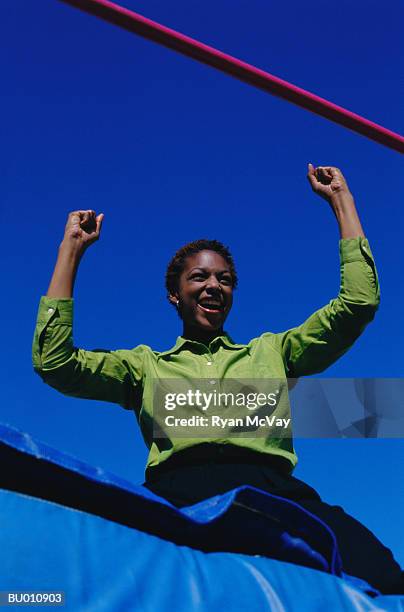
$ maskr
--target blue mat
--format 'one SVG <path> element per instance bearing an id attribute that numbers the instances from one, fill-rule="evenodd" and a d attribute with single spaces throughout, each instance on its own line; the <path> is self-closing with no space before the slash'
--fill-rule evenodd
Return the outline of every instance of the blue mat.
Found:
<path id="1" fill-rule="evenodd" d="M 150 492 L 35 441 L 28 435 L 8 427 L 0 426 L 0 457 L 7 470 L 2 470 L 1 481 L 1 589 L 57 589 L 65 591 L 68 605 L 77 610 L 152 610 L 175 606 L 177 610 L 212 610 L 212 601 L 218 601 L 232 609 L 268 609 L 268 600 L 280 604 L 270 609 L 323 609 L 327 607 L 346 610 L 399 610 L 404 598 L 395 596 L 381 596 L 365 582 L 343 574 L 334 534 L 325 524 L 295 503 L 248 486 L 242 487 L 191 506 L 179 509 Z M 244 608 L 235 605 L 244 601 Z"/>

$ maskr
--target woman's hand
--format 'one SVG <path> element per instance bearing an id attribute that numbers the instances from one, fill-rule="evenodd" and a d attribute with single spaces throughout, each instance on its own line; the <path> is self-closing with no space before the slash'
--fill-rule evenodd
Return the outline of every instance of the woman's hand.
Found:
<path id="1" fill-rule="evenodd" d="M 65 232 L 63 240 L 63 244 L 71 246 L 78 250 L 83 252 L 89 246 L 99 239 L 104 214 L 100 213 L 97 217 L 94 210 L 78 210 L 70 213 L 65 227 Z"/>
<path id="2" fill-rule="evenodd" d="M 318 166 L 316 169 L 312 164 L 308 164 L 308 172 L 307 177 L 314 192 L 324 199 L 328 202 L 338 222 L 341 238 L 354 238 L 359 236 L 364 237 L 364 234 L 356 208 L 354 199 L 349 189 L 346 181 L 342 173 L 338 168 L 329 166 Z"/>
<path id="3" fill-rule="evenodd" d="M 352 198 L 352 197 L 345 179 L 342 173 L 338 168 L 329 166 L 318 166 L 316 169 L 312 164 L 308 164 L 308 179 L 314 192 L 326 200 L 330 203 L 337 198 L 339 199 L 344 196 Z"/>

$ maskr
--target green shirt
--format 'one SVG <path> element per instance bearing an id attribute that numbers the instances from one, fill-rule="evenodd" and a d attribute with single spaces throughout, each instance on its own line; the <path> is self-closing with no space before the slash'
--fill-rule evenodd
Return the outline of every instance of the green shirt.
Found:
<path id="1" fill-rule="evenodd" d="M 97 350 L 92 351 L 74 347 L 72 334 L 73 298 L 55 298 L 41 297 L 33 343 L 33 366 L 44 382 L 66 395 L 115 403 L 134 411 L 149 451 L 147 467 L 151 469 L 182 449 L 206 441 L 245 447 L 260 453 L 280 455 L 288 460 L 292 471 L 297 462 L 292 437 L 274 437 L 270 433 L 252 438 L 232 437 L 224 429 L 220 438 L 211 439 L 183 438 L 153 438 L 153 383 L 154 379 L 191 378 L 223 380 L 227 377 L 234 379 L 271 378 L 284 380 L 321 372 L 338 359 L 351 346 L 374 316 L 380 300 L 379 282 L 373 258 L 367 239 L 358 237 L 339 241 L 341 281 L 339 295 L 300 325 L 281 333 L 266 332 L 245 344 L 236 344 L 227 332 L 215 338 L 208 346 L 179 336 L 171 349 L 160 353 L 143 344 L 134 348 L 107 351 Z"/>

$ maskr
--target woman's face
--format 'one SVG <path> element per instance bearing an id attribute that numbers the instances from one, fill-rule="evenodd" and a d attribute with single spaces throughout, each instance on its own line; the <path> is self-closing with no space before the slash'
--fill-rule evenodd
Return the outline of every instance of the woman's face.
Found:
<path id="1" fill-rule="evenodd" d="M 222 327 L 232 306 L 233 298 L 233 281 L 229 265 L 223 257 L 215 251 L 204 250 L 188 257 L 185 262 L 185 267 L 180 277 L 179 284 L 179 291 L 175 296 L 171 296 L 174 303 L 179 299 L 179 311 L 185 327 L 198 327 L 208 331 L 218 330 Z"/>

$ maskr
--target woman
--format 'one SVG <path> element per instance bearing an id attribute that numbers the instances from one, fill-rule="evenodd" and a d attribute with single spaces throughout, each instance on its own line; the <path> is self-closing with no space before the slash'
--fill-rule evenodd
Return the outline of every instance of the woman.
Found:
<path id="1" fill-rule="evenodd" d="M 70 213 L 47 295 L 41 298 L 33 346 L 33 361 L 35 370 L 47 384 L 68 395 L 113 402 L 135 411 L 149 452 L 145 486 L 178 506 L 189 505 L 244 484 L 248 484 L 297 502 L 327 523 L 336 533 L 345 572 L 365 579 L 383 592 L 402 592 L 402 574 L 391 553 L 364 527 L 340 508 L 327 505 L 313 489 L 290 475 L 297 461 L 290 436 L 259 435 L 252 437 L 233 437 L 229 428 L 224 428 L 216 439 L 198 439 L 166 433 L 165 438 L 152 435 L 157 419 L 153 409 L 153 379 L 206 379 L 214 384 L 227 378 L 242 379 L 256 378 L 257 372 L 264 379 L 284 380 L 323 371 L 350 347 L 374 316 L 379 302 L 379 284 L 373 258 L 358 217 L 353 197 L 341 172 L 335 167 L 314 167 L 309 163 L 308 179 L 314 192 L 327 201 L 336 217 L 340 231 L 341 285 L 338 297 L 314 314 L 300 326 L 279 334 L 265 333 L 246 344 L 235 344 L 223 326 L 233 304 L 233 292 L 237 285 L 237 276 L 232 257 L 227 248 L 216 240 L 198 240 L 181 248 L 169 264 L 166 277 L 168 299 L 177 310 L 183 324 L 183 331 L 170 351 L 158 352 L 145 345 L 140 345 L 131 350 L 91 351 L 74 348 L 72 341 L 72 296 L 75 277 L 80 260 L 87 247 L 99 239 L 103 217 L 90 210 Z"/>

